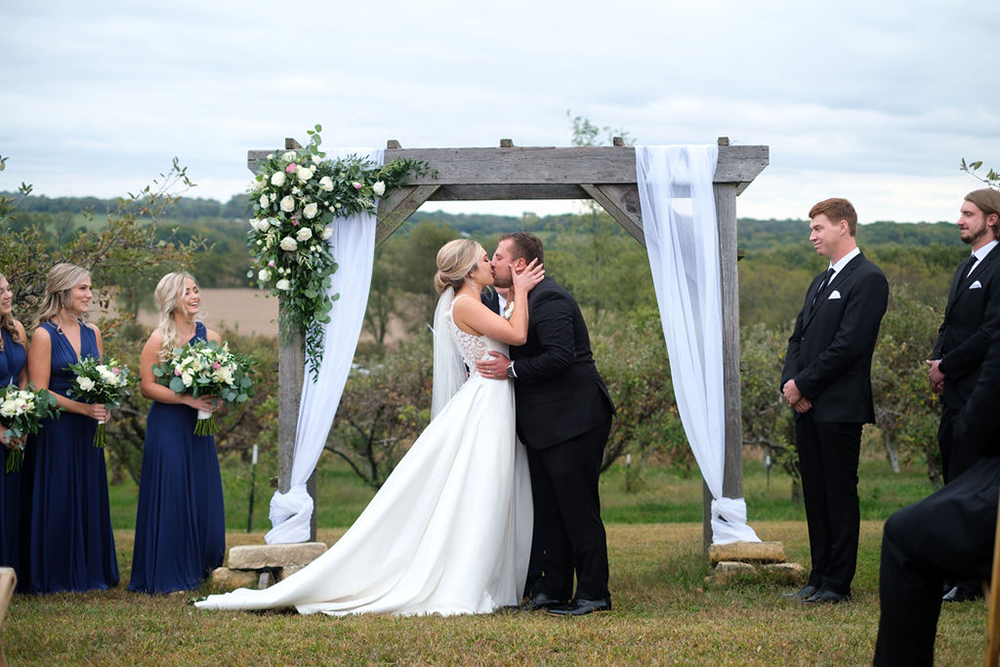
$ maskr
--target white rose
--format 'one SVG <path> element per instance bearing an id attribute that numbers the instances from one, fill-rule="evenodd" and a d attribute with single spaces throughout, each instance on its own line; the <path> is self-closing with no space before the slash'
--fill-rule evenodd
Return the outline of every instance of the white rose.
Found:
<path id="1" fill-rule="evenodd" d="M 377 196 L 382 196 L 385 192 L 386 187 L 384 181 L 378 181 L 372 185 L 372 192 Z"/>
<path id="2" fill-rule="evenodd" d="M 318 155 L 315 154 L 311 156 L 311 159 L 314 164 L 319 164 L 322 160 L 322 158 Z"/>
<path id="3" fill-rule="evenodd" d="M 332 179 L 328 176 L 325 176 L 320 179 L 319 184 L 321 189 L 328 192 L 333 190 L 334 187 Z"/>
<path id="4" fill-rule="evenodd" d="M 261 194 L 259 200 L 259 205 L 261 208 L 265 208 L 269 205 L 269 200 L 266 194 Z"/>
<path id="5" fill-rule="evenodd" d="M 282 160 L 286 162 L 292 162 L 296 160 L 297 154 L 294 152 L 289 151 L 282 155 Z"/>
<path id="6" fill-rule="evenodd" d="M 270 219 L 257 219 L 255 222 L 255 228 L 260 232 L 265 232 L 269 229 L 273 222 L 277 224 L 277 221 Z"/>
<path id="7" fill-rule="evenodd" d="M 282 238 L 279 245 L 282 250 L 289 251 L 295 251 L 297 248 L 297 244 L 296 240 L 289 236 L 285 236 L 287 237 Z"/>
<path id="8" fill-rule="evenodd" d="M 264 282 L 268 282 L 270 279 L 270 273 L 268 269 L 263 269 L 259 271 L 258 276 L 259 281 Z"/>
<path id="9" fill-rule="evenodd" d="M 295 173 L 298 179 L 303 183 L 307 181 L 312 178 L 313 174 L 312 170 L 308 167 L 298 166 Z"/>
<path id="10" fill-rule="evenodd" d="M 5 400 L 0 406 L 0 415 L 7 417 L 11 417 L 16 415 L 16 407 L 13 400 Z"/>
<path id="11" fill-rule="evenodd" d="M 288 195 L 281 199 L 280 207 L 283 212 L 292 212 L 295 207 L 295 203 L 293 197 Z"/>
<path id="12" fill-rule="evenodd" d="M 181 376 L 180 376 L 185 387 L 190 387 L 193 382 L 193 376 L 188 372 L 182 372 Z"/>
<path id="13" fill-rule="evenodd" d="M 302 227 L 297 231 L 296 237 L 299 242 L 304 242 L 309 240 L 312 236 L 312 230 L 308 227 Z"/>
<path id="14" fill-rule="evenodd" d="M 303 214 L 307 219 L 311 219 L 315 217 L 318 213 L 318 203 L 313 202 L 306 205 L 303 210 Z"/>
<path id="15" fill-rule="evenodd" d="M 77 378 L 77 383 L 82 390 L 87 391 L 92 390 L 95 386 L 95 382 L 89 378 L 81 376 Z"/>
<path id="16" fill-rule="evenodd" d="M 286 181 L 286 177 L 284 172 L 279 172 L 274 173 L 271 177 L 270 181 L 272 185 L 279 187 L 283 186 Z"/>
<path id="17" fill-rule="evenodd" d="M 328 240 L 332 236 L 333 232 L 332 227 L 325 227 L 321 233 L 321 238 L 324 240 Z"/>
<path id="18" fill-rule="evenodd" d="M 285 291 L 289 290 L 291 286 L 289 279 L 281 279 L 277 281 L 275 286 L 277 289 Z"/>

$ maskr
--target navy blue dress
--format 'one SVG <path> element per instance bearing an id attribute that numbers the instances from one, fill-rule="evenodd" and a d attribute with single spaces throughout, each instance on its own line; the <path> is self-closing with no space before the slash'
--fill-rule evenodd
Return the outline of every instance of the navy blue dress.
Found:
<path id="1" fill-rule="evenodd" d="M 208 574 L 222 564 L 225 548 L 225 519 L 220 469 L 214 437 L 193 435 L 198 411 L 183 404 L 167 404 L 154 401 L 148 413 L 139 492 L 130 590 L 153 594 L 197 588 Z M 191 340 L 205 340 L 206 326 L 197 322 L 195 335 Z"/>
<path id="2" fill-rule="evenodd" d="M 23 493 L 30 490 L 28 479 L 28 471 L 22 458 L 22 465 L 19 471 L 6 473 L 6 459 L 10 450 L 4 445 L 0 443 L 0 526 L 0 566 L 13 568 L 17 572 L 19 589 L 27 585 L 26 573 L 22 565 L 21 550 L 23 544 L 27 545 L 27 539 L 22 539 L 22 530 L 28 529 L 23 520 L 23 512 L 29 505 L 30 498 L 23 498 Z M 15 342 L 10 332 L 5 329 L 0 329 L 3 342 L 3 350 L 0 354 L 0 385 L 17 384 L 20 373 L 26 362 L 26 350 L 22 343 Z"/>
<path id="3" fill-rule="evenodd" d="M 29 572 L 32 591 L 38 593 L 107 589 L 118 585 L 119 573 L 110 516 L 106 467 L 104 449 L 92 446 L 97 423 L 93 418 L 64 411 L 58 419 L 46 419 L 39 430 L 34 455 Z M 76 377 L 66 366 L 79 360 L 67 338 L 51 323 L 41 323 L 51 339 L 51 368 L 49 390 L 64 396 Z M 94 332 L 81 322 L 81 357 L 99 356 Z"/>

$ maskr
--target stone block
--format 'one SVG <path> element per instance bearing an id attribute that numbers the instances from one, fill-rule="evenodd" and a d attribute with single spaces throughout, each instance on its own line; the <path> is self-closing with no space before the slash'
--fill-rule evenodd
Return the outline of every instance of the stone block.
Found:
<path id="1" fill-rule="evenodd" d="M 761 565 L 760 569 L 762 573 L 770 578 L 776 583 L 783 585 L 801 586 L 807 582 L 809 572 L 804 566 L 798 563 L 774 563 Z"/>
<path id="2" fill-rule="evenodd" d="M 757 576 L 757 570 L 754 565 L 742 562 L 724 561 L 716 565 L 712 579 L 715 584 L 726 585 L 738 579 Z"/>
<path id="3" fill-rule="evenodd" d="M 756 563 L 782 563 L 786 561 L 782 542 L 735 542 L 726 544 L 710 544 L 709 554 L 712 565 L 724 562 L 734 561 Z"/>
<path id="4" fill-rule="evenodd" d="M 314 560 L 325 552 L 327 548 L 325 544 L 320 542 L 307 542 L 291 544 L 234 546 L 230 550 L 227 564 L 229 568 L 246 570 L 270 568 L 303 567 Z"/>
<path id="5" fill-rule="evenodd" d="M 213 589 L 223 591 L 229 591 L 238 588 L 255 588 L 258 583 L 258 573 L 254 571 L 238 570 L 224 567 L 214 569 L 211 575 L 211 585 Z"/>

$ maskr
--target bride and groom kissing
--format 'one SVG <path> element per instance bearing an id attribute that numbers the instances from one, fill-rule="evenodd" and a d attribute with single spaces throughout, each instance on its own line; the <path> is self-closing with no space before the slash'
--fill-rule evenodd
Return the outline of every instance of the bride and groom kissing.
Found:
<path id="1" fill-rule="evenodd" d="M 328 551 L 305 568 L 265 590 L 240 589 L 196 603 L 202 609 L 261 609 L 294 607 L 301 613 L 321 612 L 334 615 L 376 613 L 399 615 L 487 613 L 516 606 L 557 615 L 582 615 L 611 609 L 606 538 L 600 515 L 598 475 L 615 408 L 594 363 L 586 324 L 573 297 L 543 271 L 543 243 L 531 233 L 502 234 L 492 260 L 478 243 L 469 239 L 452 240 L 438 251 L 435 285 L 441 295 L 434 321 L 434 403 L 432 419 L 353 526 Z M 501 310 L 496 291 L 482 291 L 495 283 L 514 304 Z"/>

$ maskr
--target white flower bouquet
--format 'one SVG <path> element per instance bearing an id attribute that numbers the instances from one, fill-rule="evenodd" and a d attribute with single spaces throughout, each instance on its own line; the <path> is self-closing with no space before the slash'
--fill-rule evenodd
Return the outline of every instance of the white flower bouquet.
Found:
<path id="1" fill-rule="evenodd" d="M 21 389 L 15 384 L 0 388 L 0 422 L 8 429 L 4 439 L 8 443 L 23 436 L 37 433 L 40 422 L 49 417 L 58 417 L 60 412 L 55 396 L 46 390 Z M 8 450 L 6 461 L 6 473 L 20 470 L 23 457 L 23 442 Z"/>
<path id="2" fill-rule="evenodd" d="M 200 340 L 175 350 L 170 360 L 153 365 L 152 370 L 157 383 L 168 387 L 177 394 L 188 393 L 194 397 L 205 396 L 214 396 L 227 403 L 243 403 L 254 395 L 253 368 L 256 360 L 247 355 L 240 355 L 230 352 L 226 343 Z M 217 425 L 213 413 L 199 411 L 194 434 L 201 436 L 217 434 Z"/>
<path id="3" fill-rule="evenodd" d="M 375 209 L 378 198 L 405 180 L 411 172 L 418 175 L 426 171 L 426 165 L 409 159 L 397 160 L 382 166 L 356 156 L 336 161 L 324 160 L 325 154 L 319 150 L 321 125 L 316 125 L 314 130 L 309 130 L 310 144 L 304 148 L 276 152 L 259 162 L 256 179 L 249 186 L 253 217 L 248 234 L 248 247 L 258 266 L 247 274 L 282 300 L 279 325 L 284 339 L 297 332 L 303 333 L 307 359 L 315 375 L 322 357 L 322 325 L 330 321 L 329 313 L 338 295 L 329 296 L 332 274 L 338 269 L 328 242 L 333 232 L 332 225 L 335 218 Z"/>
<path id="4" fill-rule="evenodd" d="M 86 356 L 79 362 L 67 367 L 77 375 L 74 383 L 67 392 L 70 397 L 78 401 L 103 404 L 110 409 L 120 406 L 124 398 L 129 395 L 128 386 L 130 382 L 129 368 L 112 357 L 104 361 L 96 357 Z M 95 433 L 94 446 L 103 448 L 106 443 L 106 421 L 98 421 L 98 426 Z"/>

